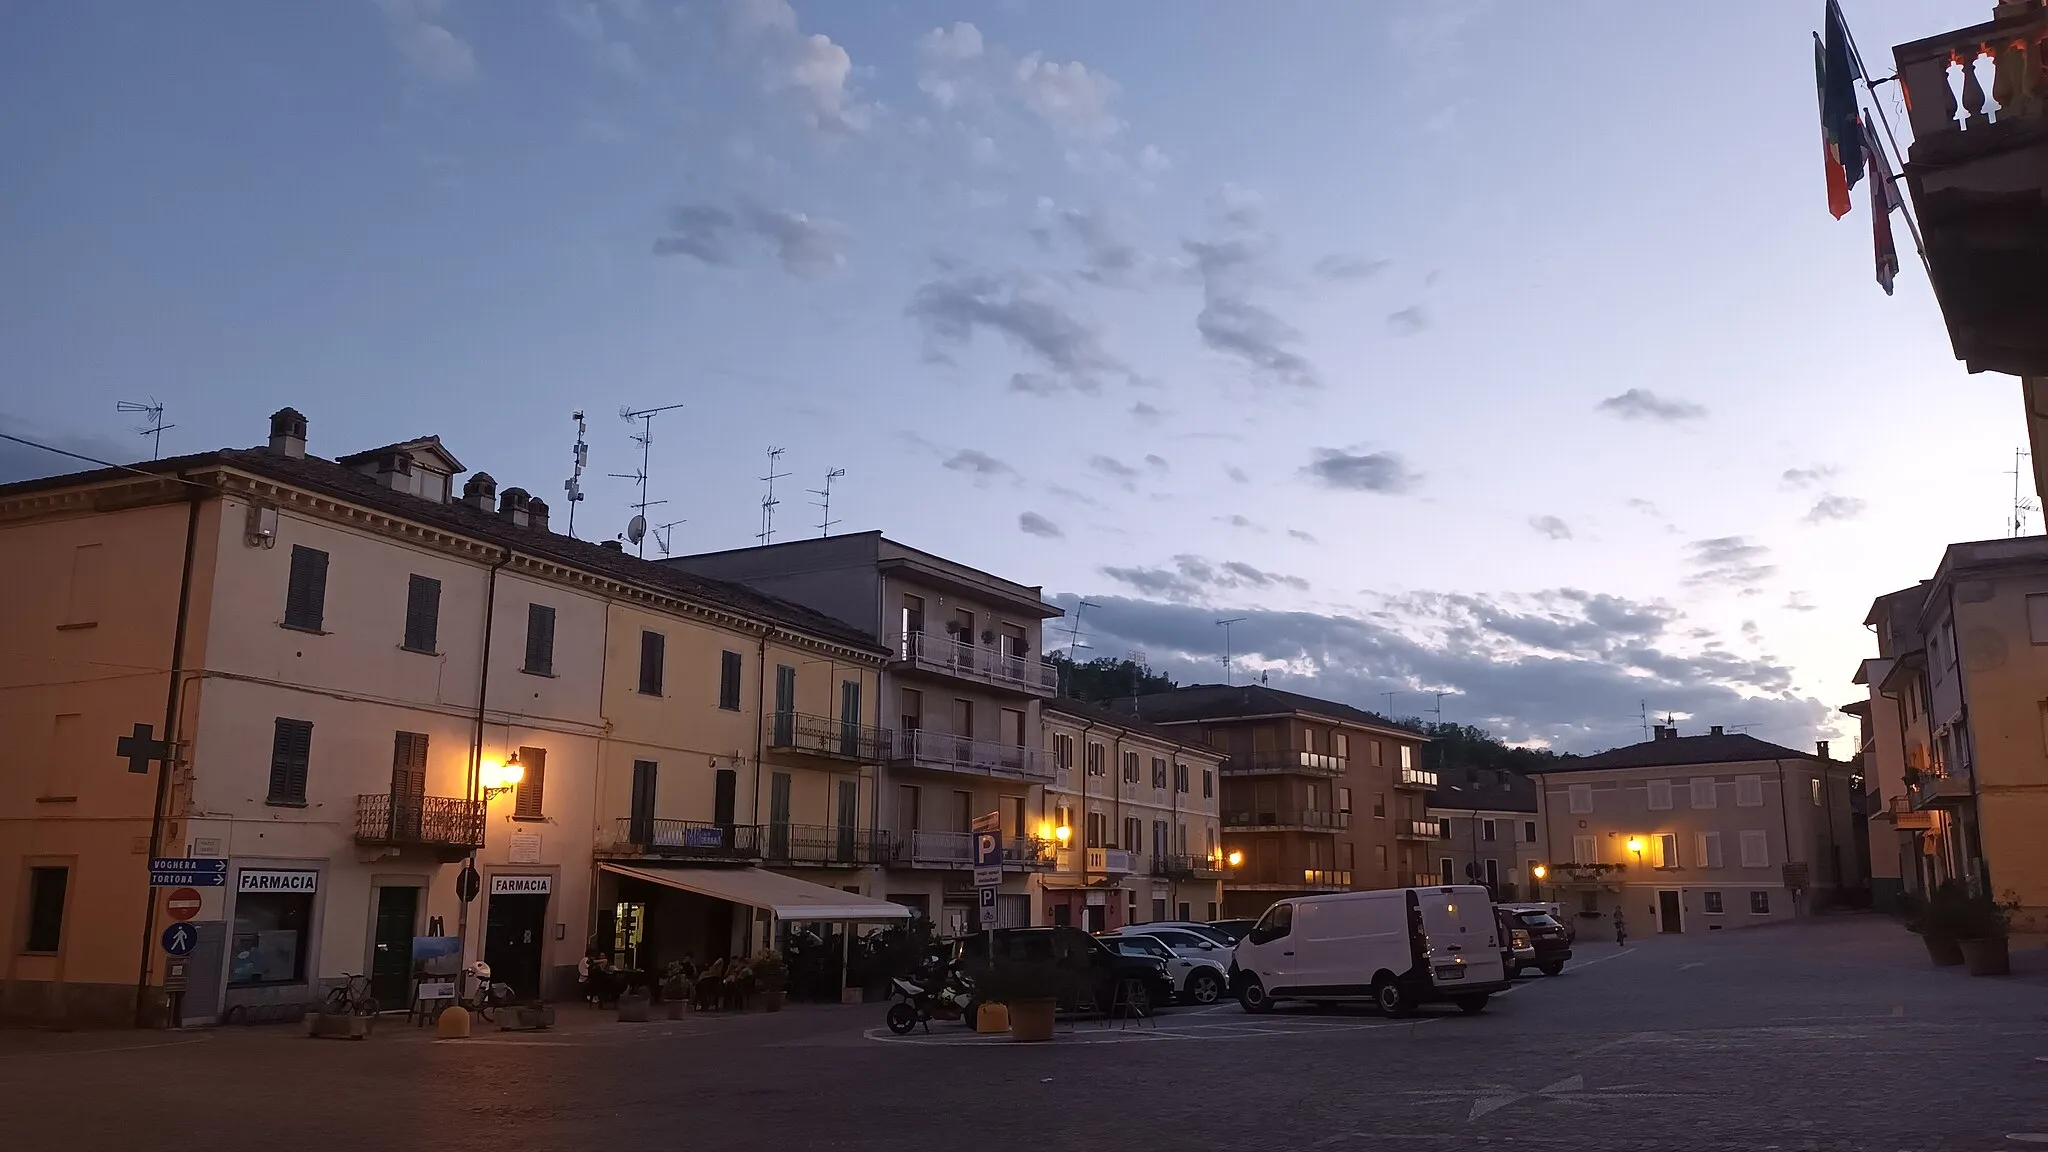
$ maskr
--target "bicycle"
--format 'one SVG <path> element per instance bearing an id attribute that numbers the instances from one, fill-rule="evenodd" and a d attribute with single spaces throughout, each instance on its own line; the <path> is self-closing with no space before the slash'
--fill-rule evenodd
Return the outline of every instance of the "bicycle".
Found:
<path id="1" fill-rule="evenodd" d="M 481 960 L 467 966 L 462 973 L 465 984 L 473 983 L 473 991 L 465 995 L 458 995 L 456 1003 L 485 1022 L 493 1022 L 497 1009 L 513 1005 L 515 1001 L 513 990 L 506 984 L 492 981 L 490 966 Z"/>
<path id="2" fill-rule="evenodd" d="M 326 1008 L 329 1013 L 373 1017 L 381 1011 L 378 1001 L 369 994 L 370 980 L 368 974 L 344 974 L 344 983 L 330 991 L 326 999 Z"/>

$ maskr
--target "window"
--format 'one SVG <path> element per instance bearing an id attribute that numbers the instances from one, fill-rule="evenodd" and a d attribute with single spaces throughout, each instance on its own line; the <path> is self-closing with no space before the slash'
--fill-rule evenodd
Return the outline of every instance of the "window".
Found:
<path id="1" fill-rule="evenodd" d="M 291 555 L 289 581 L 283 623 L 286 627 L 317 632 L 321 630 L 324 617 L 324 599 L 329 556 L 325 551 L 294 545 Z"/>
<path id="2" fill-rule="evenodd" d="M 1742 807 L 1759 807 L 1763 805 L 1762 779 L 1758 775 L 1745 775 L 1736 777 L 1737 806 Z"/>
<path id="3" fill-rule="evenodd" d="M 902 730 L 910 732 L 920 731 L 922 727 L 922 692 L 906 688 L 900 691 L 900 713 Z M 1064 737 L 1067 743 L 1067 755 L 1061 766 L 1070 768 L 1072 763 L 1071 748 L 1071 737 Z"/>
<path id="4" fill-rule="evenodd" d="M 273 746 L 267 800 L 269 804 L 305 805 L 312 722 L 277 717 L 274 722 Z"/>
<path id="5" fill-rule="evenodd" d="M 1751 891 L 1750 896 L 1750 910 L 1752 914 L 1761 915 L 1768 915 L 1770 911 L 1770 895 L 1768 891 Z"/>
<path id="6" fill-rule="evenodd" d="M 1740 832 L 1740 844 L 1741 866 L 1745 868 L 1763 868 L 1769 866 L 1769 858 L 1767 832 L 1760 830 L 1745 830 Z"/>
<path id="7" fill-rule="evenodd" d="M 662 633 L 643 629 L 641 637 L 638 693 L 657 697 L 662 696 L 665 666 L 665 637 Z"/>
<path id="8" fill-rule="evenodd" d="M 1176 793 L 1185 794 L 1189 792 L 1190 785 L 1189 766 L 1183 763 L 1176 763 L 1174 768 L 1175 786 Z"/>
<path id="9" fill-rule="evenodd" d="M 1138 783 L 1141 777 L 1141 758 L 1139 752 L 1128 750 L 1123 753 L 1122 760 L 1122 782 L 1128 785 L 1134 785 Z"/>
<path id="10" fill-rule="evenodd" d="M 29 907 L 26 938 L 22 950 L 32 953 L 55 953 L 60 950 L 68 879 L 68 868 L 59 866 L 29 868 Z"/>
<path id="11" fill-rule="evenodd" d="M 1453 838 L 1452 826 L 1454 822 L 1449 818 L 1442 818 L 1436 821 L 1439 839 L 1448 840 Z"/>
<path id="12" fill-rule="evenodd" d="M 900 629 L 905 647 L 905 655 L 909 654 L 909 645 L 914 642 L 909 638 L 923 633 L 925 624 L 925 602 L 922 597 L 905 594 L 900 610 Z"/>
<path id="13" fill-rule="evenodd" d="M 1578 814 L 1591 813 L 1593 809 L 1592 784 L 1582 784 L 1568 785 L 1569 807 L 1570 812 Z"/>
<path id="14" fill-rule="evenodd" d="M 1572 862 L 1576 864 L 1598 864 L 1597 845 L 1596 837 L 1589 835 L 1578 835 L 1573 838 Z"/>
<path id="15" fill-rule="evenodd" d="M 741 683 L 743 659 L 740 653 L 731 651 L 721 651 L 721 662 L 718 708 L 738 712 L 741 707 Z"/>
<path id="16" fill-rule="evenodd" d="M 1697 777 L 1690 780 L 1690 806 L 1695 809 L 1714 809 L 1717 804 L 1716 781 L 1710 777 Z"/>
<path id="17" fill-rule="evenodd" d="M 1656 866 L 1660 868 L 1675 869 L 1681 867 L 1676 834 L 1666 833 L 1655 836 L 1655 845 L 1657 853 Z"/>
<path id="18" fill-rule="evenodd" d="M 1481 823 L 1482 840 L 1488 842 L 1496 841 L 1497 837 L 1496 821 L 1492 819 L 1483 819 Z M 1445 835 L 1448 835 L 1449 823 L 1444 821 Z"/>
<path id="19" fill-rule="evenodd" d="M 1703 868 L 1720 868 L 1724 866 L 1722 850 L 1721 833 L 1717 831 L 1697 832 L 1695 841 L 1697 866 Z"/>
<path id="20" fill-rule="evenodd" d="M 1214 797 L 1214 775 L 1212 769 L 1204 768 L 1201 773 L 1202 785 L 1201 796 L 1206 799 Z"/>
<path id="21" fill-rule="evenodd" d="M 1332 749 L 1333 755 L 1340 759 L 1348 759 L 1349 753 L 1348 734 L 1339 730 L 1333 734 Z"/>
<path id="22" fill-rule="evenodd" d="M 1105 814 L 1098 812 L 1087 813 L 1085 846 L 1089 848 L 1104 848 L 1107 834 Z"/>
<path id="23" fill-rule="evenodd" d="M 402 647 L 409 651 L 430 654 L 436 652 L 441 581 L 413 573 L 409 580 Z"/>
<path id="24" fill-rule="evenodd" d="M 1404 771 L 1412 768 L 1413 747 L 1402 743 L 1399 747 L 1399 760 L 1400 766 Z"/>
<path id="25" fill-rule="evenodd" d="M 1672 806 L 1672 788 L 1670 780 L 1653 780 L 1648 782 L 1648 809 L 1653 810 L 1670 810 Z"/>
<path id="26" fill-rule="evenodd" d="M 1484 862 L 1483 876 L 1485 884 L 1490 888 L 1498 887 L 1498 860 L 1493 858 L 1486 858 Z"/>
<path id="27" fill-rule="evenodd" d="M 1389 866 L 1389 854 L 1388 847 L 1382 843 L 1374 846 L 1375 865 L 1380 872 L 1386 872 Z"/>
<path id="28" fill-rule="evenodd" d="M 1356 866 L 1355 851 L 1355 844 L 1346 840 L 1339 845 L 1339 868 L 1346 870 L 1355 870 Z"/>
<path id="29" fill-rule="evenodd" d="M 1537 839 L 1537 825 L 1535 821 L 1523 821 L 1523 842 L 1533 844 Z"/>
<path id="30" fill-rule="evenodd" d="M 1375 767 L 1382 767 L 1384 763 L 1384 756 L 1383 745 L 1381 741 L 1375 739 L 1369 741 L 1370 751 L 1370 764 Z"/>
<path id="31" fill-rule="evenodd" d="M 1132 852 L 1142 851 L 1143 845 L 1143 825 L 1142 820 L 1136 817 L 1126 817 L 1123 822 L 1123 841 L 1120 846 Z"/>
<path id="32" fill-rule="evenodd" d="M 2035 644 L 2048 644 L 2048 593 L 2026 595 L 2025 602 L 2029 633 L 2031 642 Z"/>
<path id="33" fill-rule="evenodd" d="M 1026 715 L 1024 711 L 1012 709 L 1002 709 L 999 718 L 1002 738 L 1009 747 L 1023 748 L 1026 744 Z M 1131 767 L 1131 780 L 1135 782 L 1135 763 Z"/>
<path id="34" fill-rule="evenodd" d="M 523 672 L 546 676 L 553 675 L 552 661 L 554 648 L 555 611 L 552 607 L 540 604 L 529 604 L 528 621 Z"/>
<path id="35" fill-rule="evenodd" d="M 1053 748 L 1056 766 L 1059 770 L 1068 771 L 1073 767 L 1073 758 L 1074 740 L 1071 734 L 1056 732 L 1053 736 Z"/>
<path id="36" fill-rule="evenodd" d="M 1374 793 L 1372 813 L 1375 818 L 1384 819 L 1386 815 L 1386 793 Z"/>
<path id="37" fill-rule="evenodd" d="M 1599 894 L 1597 890 L 1586 890 L 1581 893 L 1581 910 L 1586 913 L 1593 914 L 1599 914 Z"/>
<path id="38" fill-rule="evenodd" d="M 546 749 L 522 746 L 518 751 L 523 774 L 515 788 L 514 819 L 538 820 L 544 817 L 543 802 L 546 767 Z"/>
<path id="39" fill-rule="evenodd" d="M 1722 914 L 1724 910 L 1722 893 L 1718 891 L 1706 891 L 1702 893 L 1704 911 L 1708 914 Z"/>
<path id="40" fill-rule="evenodd" d="M 1349 814 L 1352 810 L 1352 790 L 1348 787 L 1340 786 L 1337 790 L 1337 811 Z"/>
<path id="41" fill-rule="evenodd" d="M 1815 806 L 1820 806 L 1822 802 L 1822 781 L 1817 777 L 1810 781 L 1811 802 Z"/>
<path id="42" fill-rule="evenodd" d="M 304 981 L 307 936 L 319 873 L 310 871 L 275 872 L 246 869 L 239 872 L 230 951 L 229 985 L 295 984 Z"/>
<path id="43" fill-rule="evenodd" d="M 1086 746 L 1086 775 L 1099 777 L 1106 774 L 1105 755 L 1105 746 L 1095 742 L 1089 742 Z"/>
<path id="44" fill-rule="evenodd" d="M 1454 860 L 1449 857 L 1444 857 L 1440 859 L 1439 877 L 1440 883 L 1447 885 L 1455 883 L 1455 867 Z"/>
<path id="45" fill-rule="evenodd" d="M 1153 837 L 1152 844 L 1154 854 L 1158 856 L 1172 855 L 1174 851 L 1170 836 L 1169 826 L 1167 820 L 1154 820 L 1152 830 Z"/>
<path id="46" fill-rule="evenodd" d="M 1153 788 L 1163 790 L 1168 786 L 1168 775 L 1167 760 L 1162 757 L 1152 757 L 1151 762 L 1151 780 Z"/>
<path id="47" fill-rule="evenodd" d="M 62 628 L 86 628 L 97 624 L 99 618 L 101 595 L 104 585 L 104 546 L 98 543 L 78 545 L 74 550 L 66 608 Z"/>

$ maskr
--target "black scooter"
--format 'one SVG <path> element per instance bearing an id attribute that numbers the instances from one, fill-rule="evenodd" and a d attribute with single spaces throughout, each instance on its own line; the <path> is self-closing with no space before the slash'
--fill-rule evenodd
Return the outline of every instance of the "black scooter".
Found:
<path id="1" fill-rule="evenodd" d="M 963 1019 L 973 1002 L 972 986 L 965 976 L 949 965 L 928 969 L 915 980 L 899 976 L 891 980 L 891 992 L 898 998 L 888 1009 L 886 1019 L 891 1032 L 904 1036 L 923 1024 L 928 1034 L 930 1020 L 952 1021 Z"/>

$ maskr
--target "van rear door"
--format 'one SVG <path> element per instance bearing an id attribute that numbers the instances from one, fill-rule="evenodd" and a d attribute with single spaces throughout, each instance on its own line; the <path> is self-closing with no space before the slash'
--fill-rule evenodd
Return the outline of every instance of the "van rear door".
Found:
<path id="1" fill-rule="evenodd" d="M 1415 890 L 1427 946 L 1427 959 L 1433 984 L 1449 992 L 1459 985 L 1499 983 L 1505 979 L 1495 914 L 1486 890 L 1476 885 Z"/>

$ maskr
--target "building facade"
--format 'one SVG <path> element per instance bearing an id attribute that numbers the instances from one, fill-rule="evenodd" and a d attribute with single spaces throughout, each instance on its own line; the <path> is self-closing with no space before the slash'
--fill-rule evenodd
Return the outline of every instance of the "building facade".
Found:
<path id="1" fill-rule="evenodd" d="M 1424 735 L 1346 705 L 1261 686 L 1199 685 L 1110 702 L 1112 711 L 1135 715 L 1225 753 L 1219 812 L 1224 854 L 1242 859 L 1224 878 L 1224 916 L 1255 917 L 1283 896 L 1412 885 L 1433 878 L 1429 849 L 1441 832 L 1427 813 L 1427 795 L 1437 776 L 1419 767 Z"/>
<path id="2" fill-rule="evenodd" d="M 1443 884 L 1484 884 L 1498 901 L 1542 899 L 1534 871 L 1549 859 L 1538 816 L 1536 782 L 1518 773 L 1502 770 L 1445 767 L 1438 772 L 1439 786 L 1428 797 L 1428 818 L 1437 823 L 1440 839 L 1434 847 L 1434 877 Z"/>
<path id="3" fill-rule="evenodd" d="M 1546 892 L 1576 915 L 1605 921 L 1620 913 L 1633 934 L 1712 931 L 1800 917 L 1864 885 L 1863 862 L 1857 858 L 1852 792 L 1862 787 L 1845 764 L 1812 754 L 1714 728 L 1704 735 L 1681 737 L 1672 727 L 1659 727 L 1653 740 L 1559 763 L 1537 772 L 1539 834 L 1551 850 Z"/>
<path id="4" fill-rule="evenodd" d="M 1069 831 L 1053 869 L 1040 876 L 1041 923 L 1077 926 L 1096 931 L 1161 920 L 1214 920 L 1222 914 L 1222 880 L 1227 871 L 1219 824 L 1222 754 L 1171 729 L 1155 726 L 1103 707 L 1062 698 L 1044 704 L 1045 745 L 1053 760 L 1054 778 L 1044 791 L 1050 828 Z"/>

